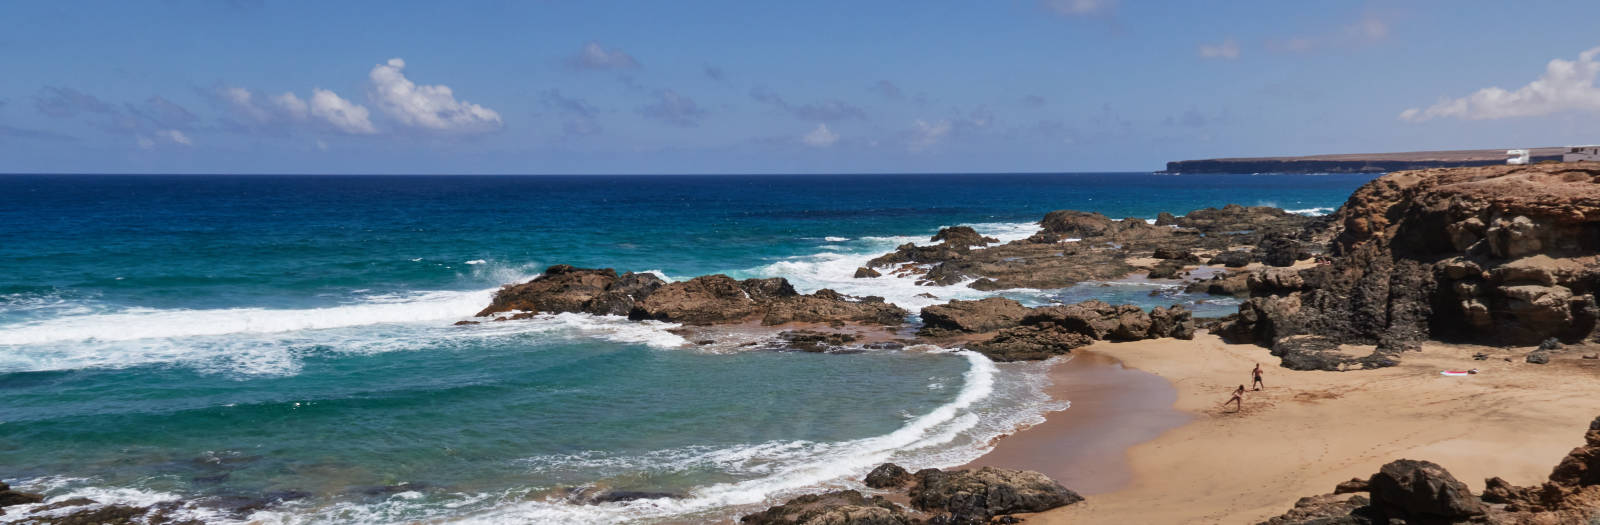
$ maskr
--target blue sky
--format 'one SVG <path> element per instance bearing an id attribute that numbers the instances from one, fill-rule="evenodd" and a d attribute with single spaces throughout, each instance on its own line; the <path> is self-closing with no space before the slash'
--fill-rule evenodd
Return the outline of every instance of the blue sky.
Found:
<path id="1" fill-rule="evenodd" d="M 1379 2 L 1166 2 L 1095 0 L 963 2 L 404 2 L 156 1 L 142 2 L 6 2 L 0 5 L 0 172 L 329 173 L 809 173 L 1154 170 L 1169 160 L 1231 156 L 1514 147 L 1600 142 L 1600 91 L 1597 87 L 1600 4 L 1592 1 L 1504 3 L 1459 1 Z"/>

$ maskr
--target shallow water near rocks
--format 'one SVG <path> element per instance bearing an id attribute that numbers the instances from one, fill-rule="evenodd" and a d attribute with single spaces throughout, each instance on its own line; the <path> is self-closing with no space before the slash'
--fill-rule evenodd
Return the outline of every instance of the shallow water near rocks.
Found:
<path id="1" fill-rule="evenodd" d="M 60 499 L 78 493 L 106 502 L 192 501 L 208 521 L 331 522 L 466 521 L 601 522 L 719 517 L 819 485 L 846 485 L 879 462 L 892 459 L 912 467 L 961 465 L 981 453 L 992 439 L 1061 406 L 1045 397 L 1043 364 L 994 364 L 976 355 L 921 349 L 836 354 L 707 351 L 688 344 L 665 324 L 569 314 L 471 326 L 450 326 L 481 309 L 497 286 L 528 279 L 555 263 L 657 272 L 672 280 L 721 271 L 737 277 L 785 276 L 805 293 L 828 287 L 850 294 L 878 295 L 909 308 L 990 294 L 960 287 L 919 287 L 897 278 L 853 279 L 857 265 L 904 242 L 924 242 L 941 226 L 966 224 L 1004 240 L 1026 237 L 1044 212 L 1065 207 L 1143 218 L 1232 202 L 1310 210 L 1334 207 L 1369 176 L 1159 176 L 1140 174 L 1051 175 L 503 177 L 0 176 L 0 341 L 0 460 L 7 482 Z M 1197 300 L 1158 282 L 996 292 L 1032 304 L 1095 298 L 1150 307 Z M 601 487 L 679 495 L 671 499 L 580 505 L 564 498 L 569 487 Z"/>

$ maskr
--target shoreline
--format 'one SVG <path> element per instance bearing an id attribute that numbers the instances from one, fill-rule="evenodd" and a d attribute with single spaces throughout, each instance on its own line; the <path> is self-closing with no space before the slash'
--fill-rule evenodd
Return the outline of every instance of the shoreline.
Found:
<path id="1" fill-rule="evenodd" d="M 964 467 L 988 465 L 1038 470 L 1089 496 L 1082 503 L 1024 517 L 1031 523 L 1256 523 L 1285 512 L 1301 497 L 1329 492 L 1339 481 L 1370 476 L 1383 464 L 1399 458 L 1423 459 L 1442 464 L 1478 494 L 1489 476 L 1499 476 L 1516 485 L 1537 485 L 1569 450 L 1600 409 L 1600 399 L 1592 396 L 1592 382 L 1600 376 L 1600 362 L 1579 360 L 1573 351 L 1545 366 L 1523 363 L 1520 349 L 1429 343 L 1392 368 L 1345 372 L 1295 371 L 1279 367 L 1265 347 L 1226 344 L 1213 334 L 1201 333 L 1192 341 L 1169 339 L 1091 345 L 1051 370 L 1052 379 L 1077 380 L 1081 384 L 1055 383 L 1050 394 L 1076 392 L 1069 409 L 1047 414 L 1047 421 L 1001 438 L 991 452 Z M 1266 390 L 1246 393 L 1243 409 L 1236 412 L 1218 406 L 1258 361 L 1264 365 Z M 1149 407 L 1163 384 L 1175 393 L 1165 410 Z M 1135 401 L 1119 401 L 1091 392 L 1097 383 L 1113 392 L 1134 395 Z M 1483 373 L 1467 377 L 1440 377 L 1439 369 L 1479 368 Z M 1187 421 L 1153 432 L 1171 421 L 1175 412 Z M 1471 359 L 1477 351 L 1492 355 L 1486 362 Z"/>
<path id="2" fill-rule="evenodd" d="M 1070 403 L 1067 409 L 1045 414 L 1045 422 L 997 438 L 991 451 L 959 468 L 991 467 L 1038 471 L 1085 496 L 1107 493 L 1126 487 L 1133 479 L 1124 451 L 1190 421 L 1193 416 L 1172 408 L 1179 394 L 1170 382 L 1156 375 L 1123 366 L 1122 362 L 1107 354 L 1093 351 L 1078 351 L 1067 360 L 1053 365 L 1048 375 L 1052 383 L 1045 392 L 1053 399 Z"/>

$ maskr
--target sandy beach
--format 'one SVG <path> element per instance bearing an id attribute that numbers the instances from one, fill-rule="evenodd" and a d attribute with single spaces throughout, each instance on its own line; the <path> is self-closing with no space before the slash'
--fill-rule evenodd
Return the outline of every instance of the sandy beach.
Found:
<path id="1" fill-rule="evenodd" d="M 1226 345 L 1213 335 L 1202 334 L 1193 341 L 1168 339 L 1128 343 L 1101 343 L 1075 352 L 1075 358 L 1056 367 L 1054 394 L 1070 400 L 1073 407 L 1050 415 L 1048 421 L 998 441 L 995 451 L 972 464 L 1038 469 L 1089 497 L 1086 502 L 1029 517 L 1029 523 L 1255 523 L 1287 511 L 1298 498 L 1329 492 L 1340 481 L 1372 475 L 1385 462 L 1401 458 L 1426 459 L 1443 465 L 1477 492 L 1487 477 L 1500 476 L 1519 486 L 1540 482 L 1569 450 L 1580 444 L 1585 427 L 1600 411 L 1600 396 L 1593 396 L 1600 361 L 1579 359 L 1579 350 L 1563 352 L 1547 366 L 1524 363 L 1521 350 L 1429 344 L 1394 368 L 1348 372 L 1299 372 L 1280 368 L 1267 349 L 1250 345 Z M 1242 411 L 1219 408 L 1232 388 L 1249 381 L 1249 370 L 1259 361 L 1265 369 L 1266 390 L 1247 393 Z M 1476 368 L 1482 373 L 1466 377 L 1444 377 L 1440 370 Z M 1486 362 L 1471 359 L 1477 351 L 1492 355 Z"/>

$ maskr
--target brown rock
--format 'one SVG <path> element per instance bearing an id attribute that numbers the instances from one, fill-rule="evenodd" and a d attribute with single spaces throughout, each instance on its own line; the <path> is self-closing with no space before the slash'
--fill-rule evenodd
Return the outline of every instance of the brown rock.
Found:
<path id="1" fill-rule="evenodd" d="M 954 300 L 942 305 L 927 306 L 920 311 L 924 327 L 919 331 L 919 335 L 938 337 L 989 332 L 1016 326 L 1031 310 L 1016 301 L 1000 297 L 991 297 L 975 301 Z"/>

